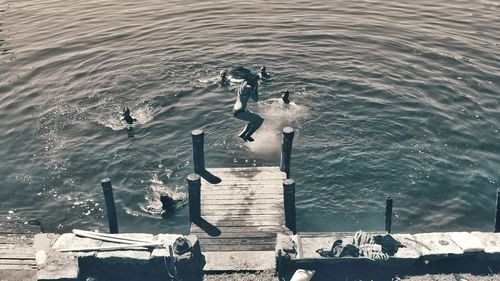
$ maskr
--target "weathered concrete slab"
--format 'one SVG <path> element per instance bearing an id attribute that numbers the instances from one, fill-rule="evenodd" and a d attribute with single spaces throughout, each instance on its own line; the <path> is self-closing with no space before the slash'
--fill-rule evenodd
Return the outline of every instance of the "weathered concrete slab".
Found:
<path id="1" fill-rule="evenodd" d="M 44 233 L 35 235 L 33 246 L 36 252 L 35 256 L 37 265 L 37 272 L 38 280 L 77 280 L 79 271 L 77 257 L 71 254 L 62 253 L 52 247 L 61 236 L 54 234 Z M 67 240 L 69 236 L 67 236 L 62 240 Z"/>
<path id="2" fill-rule="evenodd" d="M 170 252 L 169 254 L 168 246 L 173 244 L 178 237 L 183 237 L 188 239 L 191 244 L 191 245 L 195 245 L 198 241 L 198 239 L 196 235 L 190 235 L 186 236 L 179 234 L 159 234 L 155 236 L 155 241 L 162 242 L 165 248 L 156 248 L 152 250 L 151 256 L 152 258 L 163 257 L 170 257 Z"/>
<path id="3" fill-rule="evenodd" d="M 477 236 L 475 236 L 468 232 L 449 232 L 451 233 L 447 233 L 450 237 L 453 242 L 454 242 L 462 249 L 464 253 L 479 252 L 483 252 L 484 250 L 484 246 L 481 241 Z"/>
<path id="4" fill-rule="evenodd" d="M 145 248 L 136 248 L 134 249 L 115 250 L 107 251 L 98 251 L 96 256 L 101 262 L 108 263 L 123 263 L 138 262 L 145 263 L 150 259 L 152 250 Z M 141 233 L 124 233 L 122 234 L 116 234 L 116 236 L 121 237 L 154 242 L 155 240 L 155 236 L 151 234 Z M 120 243 L 106 242 L 102 242 L 101 247 L 123 245 Z"/>
<path id="5" fill-rule="evenodd" d="M 471 235 L 478 238 L 483 246 L 486 253 L 500 253 L 500 233 L 495 233 L 475 232 L 471 232 Z"/>
<path id="6" fill-rule="evenodd" d="M 204 252 L 203 255 L 205 256 L 206 264 L 203 270 L 206 271 L 236 271 L 249 270 L 253 271 L 262 270 L 269 270 L 275 268 L 275 251 L 245 251 L 243 252 Z"/>
<path id="7" fill-rule="evenodd" d="M 37 251 L 37 267 L 38 268 L 37 275 L 39 281 L 44 280 L 48 281 L 51 280 L 77 280 L 79 272 L 78 261 L 77 257 L 72 255 L 68 254 L 61 253 L 56 250 L 51 250 L 47 252 L 43 251 Z M 38 259 L 43 258 L 43 262 L 38 260 Z M 42 253 L 45 253 L 45 256 L 41 257 Z"/>
<path id="8" fill-rule="evenodd" d="M 142 262 L 150 260 L 151 255 L 150 251 L 146 250 L 122 250 L 120 251 L 101 251 L 97 253 L 96 257 L 103 262 L 111 262 L 115 263 L 118 262 L 122 263 L 127 262 Z"/>
<path id="9" fill-rule="evenodd" d="M 315 251 L 321 248 L 324 249 L 331 249 L 333 244 L 338 238 L 333 236 L 315 237 L 303 237 L 299 236 L 295 239 L 299 238 L 301 240 L 296 243 L 301 245 L 300 258 L 323 258 Z"/>
<path id="10" fill-rule="evenodd" d="M 406 247 L 399 248 L 395 255 L 394 254 L 393 258 L 404 259 L 418 259 L 421 255 L 420 245 L 418 243 L 416 239 L 410 234 L 391 234 L 392 237 L 404 245 Z"/>
<path id="11" fill-rule="evenodd" d="M 81 248 L 98 247 L 102 245 L 102 241 L 94 239 L 79 237 L 72 233 L 66 233 L 68 234 L 63 234 L 59 237 L 57 239 L 54 243 L 52 247 L 53 249 L 57 250 L 73 248 Z M 96 251 L 82 252 L 84 251 L 77 251 L 69 253 L 76 256 L 94 256 L 96 253 Z"/>
<path id="12" fill-rule="evenodd" d="M 423 256 L 434 256 L 454 254 L 463 254 L 463 250 L 452 240 L 449 234 L 445 233 L 425 233 L 419 234 L 412 235 L 420 246 L 420 250 Z"/>

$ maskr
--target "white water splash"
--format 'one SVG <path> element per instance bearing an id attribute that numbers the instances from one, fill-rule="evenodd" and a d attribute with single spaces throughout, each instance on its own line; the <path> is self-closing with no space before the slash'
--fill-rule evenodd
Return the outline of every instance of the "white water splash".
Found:
<path id="1" fill-rule="evenodd" d="M 150 184 L 146 190 L 145 199 L 145 203 L 139 204 L 141 209 L 145 212 L 152 215 L 162 215 L 162 204 L 160 200 L 161 195 L 168 195 L 173 199 L 176 204 L 177 208 L 181 206 L 181 203 L 185 201 L 188 196 L 183 192 L 178 191 L 178 185 L 173 189 L 168 186 L 161 180 L 159 178 L 157 174 L 151 174 Z"/>
<path id="2" fill-rule="evenodd" d="M 113 130 L 120 130 L 145 124 L 153 120 L 154 117 L 153 112 L 153 108 L 149 105 L 145 104 L 137 107 L 130 107 L 131 115 L 134 118 L 138 120 L 132 125 L 127 124 L 122 118 L 122 109 L 118 109 L 110 114 L 106 119 L 97 121 L 99 124 L 112 129 Z"/>
<path id="3" fill-rule="evenodd" d="M 286 106 L 281 99 L 269 99 L 258 104 L 258 113 L 264 120 L 262 127 L 257 130 L 253 136 L 256 141 L 246 143 L 246 146 L 253 152 L 261 156 L 274 156 L 280 153 L 281 146 L 282 130 L 284 127 L 289 126 L 296 127 L 297 124 L 308 116 L 308 108 L 292 102 Z"/>

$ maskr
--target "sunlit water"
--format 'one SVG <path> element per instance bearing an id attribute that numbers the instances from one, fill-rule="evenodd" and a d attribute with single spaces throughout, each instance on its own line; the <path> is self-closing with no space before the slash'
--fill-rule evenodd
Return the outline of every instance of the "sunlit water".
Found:
<path id="1" fill-rule="evenodd" d="M 190 130 L 202 127 L 206 133 L 206 161 L 208 167 L 278 165 L 281 128 L 289 125 L 296 129 L 292 160 L 292 176 L 297 182 L 297 218 L 299 231 L 383 230 L 385 196 L 394 197 L 394 231 L 491 230 L 493 221 L 496 189 L 500 187 L 500 50 L 500 2 L 491 0 L 477 1 L 228 1 L 119 1 L 115 0 L 63 1 L 0 1 L 0 213 L 24 217 L 39 217 L 47 231 L 69 231 L 73 228 L 107 229 L 100 179 L 110 177 L 113 181 L 120 231 L 188 233 L 185 176 L 192 171 Z M 245 144 L 236 136 L 244 124 L 231 116 L 234 93 L 209 81 L 222 69 L 239 65 L 256 70 L 265 64 L 275 80 L 260 85 L 261 102 L 249 108 L 265 117 L 265 124 L 256 134 L 256 143 Z M 158 213 L 159 193 L 170 193 L 183 202 L 176 211 L 162 218 Z M 139 122 L 129 129 L 119 116 L 125 106 Z M 290 88 L 293 104 L 286 108 L 279 101 L 279 91 Z"/>

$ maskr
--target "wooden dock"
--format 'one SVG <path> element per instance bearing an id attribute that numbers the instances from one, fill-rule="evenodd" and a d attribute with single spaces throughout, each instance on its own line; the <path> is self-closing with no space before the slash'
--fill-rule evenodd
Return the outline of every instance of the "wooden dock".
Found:
<path id="1" fill-rule="evenodd" d="M 210 169 L 210 172 L 222 180 L 217 184 L 211 184 L 205 180 L 201 180 L 200 199 L 200 209 L 201 219 L 191 223 L 191 233 L 198 236 L 201 248 L 206 258 L 207 263 L 205 271 L 230 270 L 256 270 L 274 268 L 274 261 L 277 233 L 291 234 L 291 232 L 285 225 L 283 182 L 286 178 L 286 174 L 280 171 L 280 167 L 249 167 L 247 168 L 228 168 Z"/>
<path id="2" fill-rule="evenodd" d="M 23 220 L 5 215 L 1 215 L 0 218 L 0 280 L 4 281 L 33 280 L 37 280 L 37 274 L 35 256 L 35 251 L 33 247 L 33 241 L 34 235 L 41 232 L 41 226 L 35 221 L 31 221 Z"/>

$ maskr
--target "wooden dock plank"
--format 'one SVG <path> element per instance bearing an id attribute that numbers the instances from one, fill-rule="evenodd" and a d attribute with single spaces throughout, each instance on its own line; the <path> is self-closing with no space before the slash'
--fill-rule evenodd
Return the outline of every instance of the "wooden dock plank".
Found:
<path id="1" fill-rule="evenodd" d="M 232 221 L 240 221 L 238 220 L 247 221 L 258 221 L 273 220 L 277 220 L 284 221 L 284 215 L 282 214 L 280 215 L 239 215 L 229 216 L 219 215 L 203 216 L 204 219 L 210 222 L 227 221 L 227 220 Z"/>
<path id="2" fill-rule="evenodd" d="M 260 204 L 281 204 L 283 201 L 277 198 L 269 198 L 259 199 L 258 202 L 253 201 L 249 201 L 245 199 L 229 199 L 225 200 L 223 199 L 205 198 L 201 198 L 201 203 L 206 206 L 209 205 L 224 205 L 228 206 L 235 205 L 258 206 Z"/>
<path id="3" fill-rule="evenodd" d="M 216 226 L 217 229 L 223 233 L 238 233 L 261 232 L 285 232 L 288 230 L 287 229 L 280 225 L 273 225 L 269 226 L 226 226 L 222 227 Z M 195 225 L 191 225 L 191 233 L 194 234 L 201 233 L 205 233 L 205 230 Z"/>
<path id="4" fill-rule="evenodd" d="M 229 216 L 238 215 L 279 215 L 283 214 L 283 210 L 267 210 L 252 209 L 248 210 L 220 210 L 222 211 L 214 210 L 202 210 L 201 213 L 202 216 L 219 215 Z"/>
<path id="5" fill-rule="evenodd" d="M 238 172 L 249 172 L 268 171 L 281 172 L 279 167 L 277 166 L 263 166 L 259 167 L 241 167 L 221 168 L 209 168 L 210 172 L 214 173 L 233 172 L 231 173 Z"/>
<path id="6" fill-rule="evenodd" d="M 234 244 L 228 245 L 221 244 L 217 245 L 206 245 L 206 244 L 201 246 L 202 251 L 207 252 L 224 252 L 228 251 L 232 252 L 237 251 L 274 251 L 275 249 L 275 242 L 271 242 L 273 243 L 266 244 L 262 244 L 240 245 L 232 245 Z"/>
<path id="7" fill-rule="evenodd" d="M 13 219 L 9 216 L 5 215 L 0 215 L 0 280 L 10 281 L 19 280 L 37 280 L 37 276 L 35 256 L 35 249 L 32 247 L 34 234 L 41 233 L 41 229 L 40 225 L 35 224 L 35 221 L 31 222 L 17 218 Z"/>
<path id="8" fill-rule="evenodd" d="M 274 237 L 260 238 L 259 237 L 253 238 L 249 237 L 247 238 L 228 238 L 214 239 L 200 238 L 199 240 L 201 244 L 206 245 L 217 245 L 221 244 L 226 245 L 244 245 L 244 244 L 248 245 L 255 244 L 266 244 L 270 243 L 275 244 L 276 242 L 276 238 Z"/>
<path id="9" fill-rule="evenodd" d="M 259 261 L 264 256 L 274 257 L 277 233 L 290 233 L 284 225 L 283 180 L 286 179 L 286 174 L 280 171 L 279 167 L 249 167 L 247 168 L 229 168 L 207 169 L 222 180 L 219 184 L 210 184 L 202 179 L 200 192 L 201 202 L 201 216 L 210 226 L 201 228 L 194 223 L 191 224 L 191 233 L 197 235 L 203 252 L 206 258 L 207 264 L 204 270 L 255 270 L 273 268 L 275 264 L 264 265 Z M 207 228 L 209 233 L 206 233 L 204 228 Z"/>
<path id="10" fill-rule="evenodd" d="M 264 204 L 256 202 L 247 202 L 249 203 L 239 204 L 233 204 L 229 205 L 223 204 L 205 204 L 203 205 L 203 209 L 207 211 L 210 210 L 231 210 L 235 211 L 240 210 L 248 210 L 256 208 L 263 212 L 270 210 L 275 210 L 280 207 L 281 204 L 276 203 L 272 203 Z"/>
<path id="11" fill-rule="evenodd" d="M 241 232 L 237 232 L 221 233 L 220 235 L 216 236 L 212 236 L 204 232 L 199 232 L 197 233 L 192 233 L 197 235 L 199 239 L 204 238 L 208 238 L 216 240 L 216 239 L 220 239 L 229 238 L 236 239 L 257 238 L 263 238 L 276 237 L 278 233 L 264 232 L 251 232 L 245 233 Z"/>

